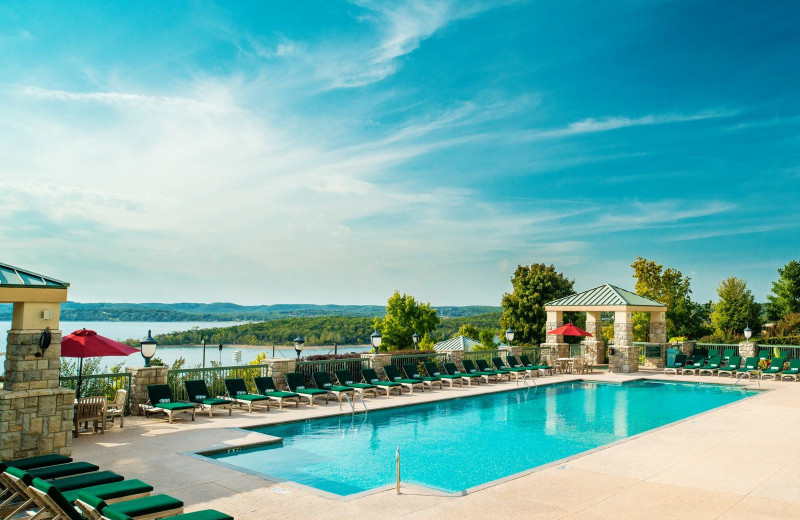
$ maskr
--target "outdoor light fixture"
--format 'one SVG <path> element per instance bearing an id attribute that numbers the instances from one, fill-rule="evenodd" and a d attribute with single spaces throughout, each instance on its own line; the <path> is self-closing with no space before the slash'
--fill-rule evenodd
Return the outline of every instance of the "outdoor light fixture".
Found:
<path id="1" fill-rule="evenodd" d="M 221 344 L 220 343 L 218 348 L 219 350 L 219 363 L 221 366 L 221 360 L 223 348 L 223 345 Z"/>
<path id="2" fill-rule="evenodd" d="M 51 343 L 51 332 L 48 326 L 42 332 L 40 336 L 38 344 L 40 352 L 35 353 L 35 357 L 43 357 L 47 349 Z"/>
<path id="3" fill-rule="evenodd" d="M 206 360 L 206 344 L 205 339 L 202 339 L 201 342 L 202 347 L 203 351 L 203 359 L 202 366 L 203 370 L 205 368 Z"/>
<path id="4" fill-rule="evenodd" d="M 143 357 L 145 361 L 145 367 L 150 367 L 150 361 L 152 357 L 154 357 L 158 343 L 154 339 L 151 334 L 151 330 L 148 330 L 148 334 L 146 338 L 140 340 L 140 350 Z"/>
<path id="5" fill-rule="evenodd" d="M 505 332 L 505 336 L 508 342 L 508 345 L 511 346 L 511 344 L 514 338 L 515 332 L 512 328 L 509 327 Z"/>
<path id="6" fill-rule="evenodd" d="M 380 347 L 382 341 L 382 337 L 380 333 L 375 330 L 370 336 L 371 343 L 375 351 L 376 352 L 377 352 L 379 347 Z"/>
<path id="7" fill-rule="evenodd" d="M 752 331 L 749 327 L 749 324 L 744 330 L 744 335 L 748 343 L 752 335 Z"/>
<path id="8" fill-rule="evenodd" d="M 298 337 L 294 339 L 294 342 L 295 350 L 297 354 L 297 359 L 299 362 L 305 341 L 301 335 L 298 335 Z"/>
<path id="9" fill-rule="evenodd" d="M 418 345 L 421 337 L 420 336 L 416 331 L 415 332 L 412 336 L 412 339 L 415 346 L 415 349 L 418 349 Z"/>

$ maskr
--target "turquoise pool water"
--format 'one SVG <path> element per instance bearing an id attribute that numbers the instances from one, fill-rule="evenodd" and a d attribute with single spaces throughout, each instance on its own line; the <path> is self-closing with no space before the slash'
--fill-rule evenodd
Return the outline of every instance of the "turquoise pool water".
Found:
<path id="1" fill-rule="evenodd" d="M 400 447 L 402 481 L 450 492 L 459 492 L 616 441 L 747 397 L 755 392 L 713 385 L 639 381 L 623 384 L 574 382 L 465 398 L 339 417 L 298 422 L 260 428 L 256 431 L 284 438 L 282 444 L 211 456 L 221 462 L 269 477 L 296 482 L 338 495 L 346 496 L 395 483 L 395 448 Z"/>

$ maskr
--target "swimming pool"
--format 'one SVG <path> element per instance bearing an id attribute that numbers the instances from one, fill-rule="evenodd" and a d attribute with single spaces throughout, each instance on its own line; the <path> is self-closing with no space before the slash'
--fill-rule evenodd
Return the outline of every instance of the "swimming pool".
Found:
<path id="1" fill-rule="evenodd" d="M 343 416 L 262 427 L 255 431 L 283 438 L 283 443 L 210 456 L 221 463 L 279 480 L 287 480 L 345 497 L 395 483 L 395 450 L 399 445 L 403 481 L 447 492 L 459 492 L 528 470 L 748 397 L 756 392 L 716 385 L 645 381 L 636 381 L 623 384 L 573 382 L 550 385 L 536 389 L 511 391 Z"/>

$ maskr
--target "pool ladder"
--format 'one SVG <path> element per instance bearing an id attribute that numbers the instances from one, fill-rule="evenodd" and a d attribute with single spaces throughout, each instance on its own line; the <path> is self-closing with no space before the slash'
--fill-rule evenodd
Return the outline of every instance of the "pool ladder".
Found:
<path id="1" fill-rule="evenodd" d="M 523 381 L 529 389 L 531 386 L 531 382 L 533 383 L 533 387 L 538 387 L 537 383 L 536 382 L 530 374 L 526 372 L 526 373 L 523 374 L 522 382 Z M 517 380 L 517 385 L 519 384 L 519 380 Z"/>
<path id="2" fill-rule="evenodd" d="M 344 396 L 351 408 L 351 413 L 353 414 L 355 413 L 355 409 L 353 401 L 352 401 L 347 393 L 343 393 Z M 363 406 L 365 410 L 365 412 L 368 410 L 365 402 L 360 392 L 355 392 L 354 395 L 357 396 Z"/>
<path id="3" fill-rule="evenodd" d="M 736 380 L 728 387 L 731 388 L 737 385 L 743 377 L 747 376 L 749 381 L 750 378 L 748 373 L 744 372 L 737 375 Z M 761 376 L 760 372 L 759 372 L 756 379 L 757 379 L 758 385 L 760 388 L 761 384 Z"/>

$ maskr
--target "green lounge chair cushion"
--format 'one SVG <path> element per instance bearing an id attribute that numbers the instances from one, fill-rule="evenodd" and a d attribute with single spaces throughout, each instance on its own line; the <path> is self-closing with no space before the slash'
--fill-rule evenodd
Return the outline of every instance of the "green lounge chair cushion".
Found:
<path id="1" fill-rule="evenodd" d="M 732 372 L 738 370 L 738 367 L 732 366 L 728 366 L 726 367 L 722 367 L 718 368 L 718 371 L 727 372 Z"/>
<path id="2" fill-rule="evenodd" d="M 191 403 L 175 402 L 170 402 L 168 403 L 158 403 L 154 405 L 156 408 L 160 408 L 172 411 L 176 410 L 189 409 L 193 409 L 195 405 Z"/>
<path id="3" fill-rule="evenodd" d="M 261 395 L 251 394 L 241 394 L 233 396 L 235 399 L 254 402 L 259 401 L 269 400 L 269 397 Z"/>
<path id="4" fill-rule="evenodd" d="M 164 494 L 154 495 L 116 503 L 109 505 L 104 501 L 86 493 L 79 493 L 79 499 L 104 514 L 109 510 L 116 511 L 131 517 L 142 516 L 180 508 L 184 506 L 183 502 L 171 496 Z"/>
<path id="5" fill-rule="evenodd" d="M 295 389 L 297 393 L 299 393 L 307 395 L 315 395 L 325 394 L 329 393 L 325 390 L 313 388 L 299 388 L 299 387 Z"/>
<path id="6" fill-rule="evenodd" d="M 0 472 L 4 471 L 8 467 L 14 467 L 25 470 L 59 464 L 63 464 L 72 462 L 72 458 L 63 455 L 55 454 L 46 454 L 46 455 L 24 458 L 8 461 L 0 461 Z"/>
<path id="7" fill-rule="evenodd" d="M 208 406 L 228 405 L 233 403 L 233 401 L 225 399 L 215 398 L 206 398 L 202 399 L 196 399 L 192 401 Z"/>
<path id="8" fill-rule="evenodd" d="M 173 520 L 234 520 L 233 517 L 212 509 L 203 510 L 189 513 L 181 514 L 177 516 L 169 517 Z M 115 510 L 110 509 L 106 512 L 104 512 L 104 516 L 110 520 L 133 520 L 131 517 Z"/>
<path id="9" fill-rule="evenodd" d="M 762 371 L 762 374 L 769 374 L 778 373 L 782 371 L 782 369 L 776 368 L 769 368 Z"/>
<path id="10" fill-rule="evenodd" d="M 48 481 L 53 484 L 62 492 L 68 491 L 80 488 L 121 481 L 124 480 L 123 476 L 110 471 L 99 471 L 73 476 Z"/>
<path id="11" fill-rule="evenodd" d="M 99 470 L 99 466 L 85 462 L 71 462 L 64 464 L 30 469 L 29 472 L 32 476 L 46 480 L 50 479 L 87 473 Z"/>
<path id="12" fill-rule="evenodd" d="M 370 380 L 370 384 L 373 384 L 377 386 L 392 387 L 403 386 L 399 383 L 391 381 Z"/>
<path id="13" fill-rule="evenodd" d="M 74 503 L 80 493 L 86 493 L 104 500 L 109 500 L 134 495 L 152 492 L 154 487 L 138 479 L 127 480 L 68 491 L 63 493 L 65 499 L 70 503 Z"/>
<path id="14" fill-rule="evenodd" d="M 70 520 L 81 520 L 82 517 L 71 503 L 67 501 L 60 490 L 55 485 L 38 478 L 34 478 L 31 484 L 34 488 L 48 495 Z"/>
<path id="15" fill-rule="evenodd" d="M 323 390 L 325 390 L 335 392 L 349 392 L 353 391 L 353 388 L 346 386 L 342 386 L 330 384 L 326 384 L 325 386 L 324 384 Z"/>
<path id="16" fill-rule="evenodd" d="M 270 392 L 265 392 L 265 396 L 271 397 L 275 397 L 280 399 L 287 398 L 298 397 L 298 394 L 293 392 L 275 391 L 268 391 Z"/>

